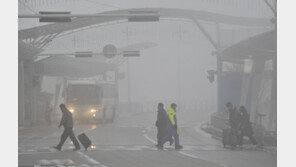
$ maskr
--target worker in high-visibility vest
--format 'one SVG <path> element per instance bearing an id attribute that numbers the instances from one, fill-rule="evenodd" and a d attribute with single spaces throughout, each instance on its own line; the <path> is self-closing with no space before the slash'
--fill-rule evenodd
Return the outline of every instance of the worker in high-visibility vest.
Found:
<path id="1" fill-rule="evenodd" d="M 168 109 L 169 124 L 168 128 L 168 132 L 166 136 L 161 140 L 161 145 L 159 146 L 162 150 L 163 146 L 163 144 L 171 139 L 172 135 L 174 137 L 175 141 L 175 149 L 181 149 L 184 147 L 179 144 L 179 132 L 177 124 L 176 111 L 177 105 L 174 103 L 172 103 L 171 106 L 172 107 Z"/>

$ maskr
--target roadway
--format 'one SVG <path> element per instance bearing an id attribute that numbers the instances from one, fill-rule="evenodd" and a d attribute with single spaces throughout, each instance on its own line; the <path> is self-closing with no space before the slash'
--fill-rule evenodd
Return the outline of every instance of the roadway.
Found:
<path id="1" fill-rule="evenodd" d="M 63 130 L 57 128 L 57 124 L 49 126 L 42 125 L 31 128 L 26 128 L 19 131 L 19 143 L 18 150 L 19 166 L 32 166 L 36 167 L 47 166 L 55 166 L 62 167 L 66 166 L 79 167 L 157 167 L 161 166 L 176 167 L 184 166 L 189 167 L 277 167 L 276 153 L 267 151 L 250 145 L 246 145 L 241 149 L 228 149 L 223 147 L 220 141 L 213 138 L 208 134 L 202 131 L 199 127 L 204 118 L 199 117 L 198 112 L 190 112 L 176 113 L 180 115 L 178 119 L 180 126 L 180 140 L 185 149 L 176 151 L 173 146 L 165 145 L 165 150 L 159 150 L 155 147 L 156 129 L 154 126 L 156 114 L 155 112 L 144 112 L 142 113 L 121 113 L 117 118 L 115 123 L 103 124 L 97 124 L 93 123 L 80 125 L 77 125 L 73 128 L 76 135 L 83 132 L 87 134 L 92 141 L 94 146 L 88 151 L 81 150 L 74 152 L 71 150 L 73 146 L 68 138 L 61 152 L 50 147 L 56 145 Z"/>

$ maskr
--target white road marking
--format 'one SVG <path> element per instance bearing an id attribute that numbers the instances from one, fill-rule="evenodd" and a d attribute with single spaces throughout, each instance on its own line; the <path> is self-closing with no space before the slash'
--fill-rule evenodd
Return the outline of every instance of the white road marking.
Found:
<path id="1" fill-rule="evenodd" d="M 179 151 L 179 153 L 188 157 L 196 159 L 202 159 L 197 157 L 197 156 L 187 153 L 186 153 L 183 151 Z M 156 141 L 155 141 L 148 136 L 147 134 L 143 134 L 144 137 L 148 140 L 153 143 L 156 143 Z M 216 163 L 222 167 L 230 167 L 227 165 L 218 163 L 214 161 L 209 161 L 215 163 Z"/>
<path id="2" fill-rule="evenodd" d="M 204 137 L 208 138 L 212 138 L 213 137 L 209 134 L 200 129 L 200 127 L 194 127 L 194 130 L 198 133 Z"/>
<path id="3" fill-rule="evenodd" d="M 56 153 L 54 152 L 25 152 L 21 153 L 17 153 L 20 155 L 23 155 L 36 154 L 51 153 Z"/>
<path id="4" fill-rule="evenodd" d="M 189 157 L 197 159 L 197 158 L 199 158 L 194 155 L 186 153 L 182 151 L 179 151 L 179 153 Z"/>
<path id="5" fill-rule="evenodd" d="M 85 133 L 92 130 L 96 129 L 98 127 L 96 125 L 92 125 L 91 128 L 85 130 L 79 133 Z"/>
<path id="6" fill-rule="evenodd" d="M 155 144 L 156 144 L 156 141 L 150 138 L 147 134 L 143 134 L 144 137 L 151 142 Z"/>
<path id="7" fill-rule="evenodd" d="M 89 162 L 96 165 L 100 165 L 102 167 L 108 167 L 95 160 L 91 158 L 85 154 L 79 151 L 80 152 L 76 152 L 82 157 L 83 157 Z"/>
<path id="8" fill-rule="evenodd" d="M 199 158 L 195 156 L 184 152 L 182 151 L 179 152 L 179 153 L 192 158 Z M 142 135 L 148 140 L 151 142 L 157 144 L 155 143 L 157 142 L 152 139 L 146 134 Z"/>

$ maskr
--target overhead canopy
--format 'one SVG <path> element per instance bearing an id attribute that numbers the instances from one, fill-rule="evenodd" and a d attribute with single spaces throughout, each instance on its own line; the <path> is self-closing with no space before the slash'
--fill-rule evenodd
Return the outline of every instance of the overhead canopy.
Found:
<path id="1" fill-rule="evenodd" d="M 219 57 L 220 55 L 222 59 L 236 60 L 245 59 L 255 58 L 254 59 L 258 58 L 269 59 L 276 55 L 276 47 L 275 49 L 276 43 L 276 38 L 275 40 L 276 35 L 274 30 L 272 30 L 252 37 L 242 41 L 227 48 L 223 50 L 219 53 Z"/>
<path id="2" fill-rule="evenodd" d="M 61 57 L 51 57 L 47 59 L 42 60 L 35 63 L 35 71 L 37 75 L 53 76 L 72 77 L 79 77 L 77 78 L 90 77 L 95 76 L 103 73 L 109 70 L 114 70 L 116 67 L 116 65 L 107 63 L 101 62 L 95 58 L 83 58 L 77 59 L 69 57 L 63 56 Z"/>
<path id="3" fill-rule="evenodd" d="M 112 64 L 105 63 L 93 58 L 83 59 L 75 59 L 68 57 L 52 57 L 36 63 L 36 71 L 39 75 L 58 76 L 81 77 L 87 77 L 97 75 L 111 69 L 114 69 L 116 65 Z M 141 9 L 131 9 L 111 11 L 107 12 L 103 12 L 102 14 L 130 14 L 131 11 L 155 11 L 159 14 L 160 18 L 169 18 L 192 19 L 201 20 L 220 23 L 253 27 L 256 26 L 272 26 L 272 24 L 268 18 L 254 18 L 238 17 L 219 14 L 208 12 L 192 10 L 180 9 L 154 8 L 143 8 Z M 61 23 L 49 24 L 19 31 L 19 41 L 26 39 L 36 39 L 40 37 L 43 37 L 66 32 L 94 25 L 115 21 L 124 20 L 128 20 L 127 16 L 117 16 L 115 17 L 99 17 L 77 18 L 73 19 L 71 23 Z M 242 54 L 240 53 L 235 53 L 236 48 L 230 48 L 223 51 L 222 55 L 231 55 Z M 23 53 L 28 52 L 21 48 L 20 50 L 19 56 L 23 56 Z M 245 43 L 240 45 L 246 45 Z M 36 53 L 30 55 L 36 55 Z M 41 50 L 38 51 L 40 54 Z"/>
<path id="4" fill-rule="evenodd" d="M 18 43 L 18 52 L 19 60 L 30 59 L 32 60 L 34 56 L 35 56 L 41 52 L 42 50 L 43 49 L 36 48 L 19 40 Z"/>
<path id="5" fill-rule="evenodd" d="M 90 77 L 98 75 L 103 73 L 107 71 L 116 69 L 118 65 L 114 62 L 119 61 L 116 59 L 123 59 L 122 55 L 118 55 L 114 58 L 110 59 L 105 58 L 102 56 L 98 57 L 86 58 L 74 58 L 67 56 L 53 56 L 36 62 L 35 68 L 36 74 L 40 75 L 51 76 L 75 77 L 81 78 L 86 77 Z M 119 52 L 126 50 L 142 50 L 157 46 L 155 43 L 147 42 L 144 42 L 133 44 L 119 48 L 118 49 Z"/>
<path id="6" fill-rule="evenodd" d="M 100 13 L 103 14 L 130 14 L 131 11 L 157 11 L 161 19 L 162 18 L 173 18 L 190 19 L 194 19 L 207 21 L 221 23 L 236 25 L 247 26 L 273 26 L 269 18 L 256 18 L 238 17 L 212 13 L 210 12 L 192 10 L 182 9 L 160 8 L 143 8 L 141 9 L 131 9 L 111 11 Z M 93 25 L 122 20 L 128 20 L 127 16 L 120 16 L 122 17 L 116 16 L 118 17 L 98 17 L 78 18 L 74 19 L 69 23 L 58 23 L 45 25 L 27 29 L 19 31 L 19 39 L 37 38 L 41 36 L 52 35 L 50 34 L 60 33 L 77 29 Z"/>

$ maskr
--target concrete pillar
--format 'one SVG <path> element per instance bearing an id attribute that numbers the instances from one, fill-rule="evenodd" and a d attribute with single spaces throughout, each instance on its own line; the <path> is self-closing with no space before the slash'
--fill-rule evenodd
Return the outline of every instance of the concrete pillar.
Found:
<path id="1" fill-rule="evenodd" d="M 57 114 L 58 109 L 58 105 L 59 101 L 60 93 L 62 85 L 62 79 L 58 77 L 56 79 L 56 87 L 54 97 L 54 112 L 56 112 Z"/>
<path id="2" fill-rule="evenodd" d="M 34 68 L 35 70 L 34 61 L 32 60 L 24 60 L 23 66 L 24 72 L 23 78 L 24 84 L 24 107 L 25 111 L 24 116 L 24 124 L 27 125 L 34 125 L 36 122 L 36 88 L 34 84 Z"/>
<path id="3" fill-rule="evenodd" d="M 277 70 L 276 59 L 276 55 L 275 58 L 273 60 L 272 78 L 272 82 L 271 99 L 271 106 L 269 116 L 268 129 L 277 131 Z"/>
<path id="4" fill-rule="evenodd" d="M 265 61 L 260 59 L 256 59 L 255 61 L 254 59 L 254 63 L 252 77 L 252 90 L 251 103 L 250 118 L 251 122 L 258 123 L 258 113 L 257 108 L 259 99 L 259 95 L 262 78 L 262 74 L 264 69 L 264 63 Z"/>
<path id="5" fill-rule="evenodd" d="M 24 87 L 25 86 L 24 79 L 24 63 L 23 61 L 19 61 L 18 66 L 18 124 L 19 126 L 23 126 L 25 122 L 25 108 Z"/>
<path id="6" fill-rule="evenodd" d="M 245 106 L 246 104 L 248 92 L 250 84 L 251 79 L 250 76 L 251 75 L 245 74 L 243 77 L 242 82 L 241 95 L 240 102 L 240 106 Z"/>

